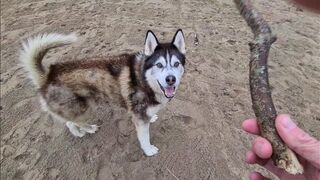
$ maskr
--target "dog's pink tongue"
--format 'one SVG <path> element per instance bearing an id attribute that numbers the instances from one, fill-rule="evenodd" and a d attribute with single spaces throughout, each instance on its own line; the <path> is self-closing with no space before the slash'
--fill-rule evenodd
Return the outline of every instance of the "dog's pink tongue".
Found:
<path id="1" fill-rule="evenodd" d="M 166 87 L 165 90 L 166 96 L 169 97 L 173 97 L 175 93 L 175 88 L 173 87 Z"/>

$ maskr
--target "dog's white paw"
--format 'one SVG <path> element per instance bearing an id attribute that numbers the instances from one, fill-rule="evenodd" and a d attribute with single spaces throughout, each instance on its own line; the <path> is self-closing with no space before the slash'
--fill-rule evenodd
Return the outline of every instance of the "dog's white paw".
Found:
<path id="1" fill-rule="evenodd" d="M 86 127 L 82 127 L 81 126 L 80 131 L 84 131 L 91 134 L 95 133 L 98 129 L 99 126 L 95 125 L 87 125 Z"/>
<path id="2" fill-rule="evenodd" d="M 144 148 L 143 149 L 146 156 L 152 156 L 158 154 L 159 149 L 155 146 L 153 145 L 148 146 L 150 147 Z"/>
<path id="3" fill-rule="evenodd" d="M 66 121 L 66 126 L 67 126 L 69 130 L 74 136 L 82 138 L 80 137 L 83 137 L 86 133 L 86 132 L 80 129 L 72 122 L 68 121 L 67 123 Z"/>
<path id="4" fill-rule="evenodd" d="M 150 123 L 153 123 L 158 119 L 158 115 L 155 114 L 155 116 L 154 114 L 150 120 Z"/>

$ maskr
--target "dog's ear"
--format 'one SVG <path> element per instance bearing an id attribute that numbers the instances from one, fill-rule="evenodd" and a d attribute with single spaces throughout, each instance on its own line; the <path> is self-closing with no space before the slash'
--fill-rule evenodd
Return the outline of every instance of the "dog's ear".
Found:
<path id="1" fill-rule="evenodd" d="M 145 44 L 144 54 L 147 56 L 151 56 L 150 55 L 155 52 L 154 51 L 158 45 L 159 43 L 154 33 L 150 30 L 149 29 L 146 35 Z"/>
<path id="2" fill-rule="evenodd" d="M 184 34 L 183 33 L 181 29 L 178 29 L 173 38 L 172 43 L 172 44 L 176 46 L 181 53 L 184 54 L 186 53 L 185 44 Z"/>

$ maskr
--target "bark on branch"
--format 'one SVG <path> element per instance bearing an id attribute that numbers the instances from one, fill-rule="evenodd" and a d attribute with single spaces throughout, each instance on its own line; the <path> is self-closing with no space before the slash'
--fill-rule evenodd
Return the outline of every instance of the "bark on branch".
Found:
<path id="1" fill-rule="evenodd" d="M 250 62 L 250 89 L 253 107 L 259 126 L 262 136 L 269 140 L 271 142 L 273 150 L 272 160 L 276 166 L 285 170 L 291 174 L 298 174 L 303 173 L 303 168 L 297 159 L 296 155 L 283 143 L 276 130 L 275 125 L 275 121 L 277 113 L 272 100 L 268 77 L 268 68 L 267 63 L 269 51 L 271 46 L 276 40 L 276 36 L 273 35 L 270 27 L 266 21 L 262 17 L 254 8 L 249 0 L 234 0 L 241 14 L 254 34 L 254 41 L 249 44 L 251 53 Z"/>

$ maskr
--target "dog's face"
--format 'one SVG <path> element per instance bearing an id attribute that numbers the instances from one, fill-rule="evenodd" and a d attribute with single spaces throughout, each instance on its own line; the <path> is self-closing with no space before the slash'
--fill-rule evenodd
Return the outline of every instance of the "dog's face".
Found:
<path id="1" fill-rule="evenodd" d="M 178 87 L 180 83 L 182 76 L 184 72 L 185 58 L 185 52 L 186 54 L 184 36 L 182 30 L 179 29 L 176 33 L 171 43 L 159 43 L 155 35 L 150 31 L 148 31 L 146 37 L 144 54 L 147 56 L 146 60 L 144 67 L 145 77 L 147 82 L 154 92 L 163 95 L 167 98 L 173 98 Z"/>

